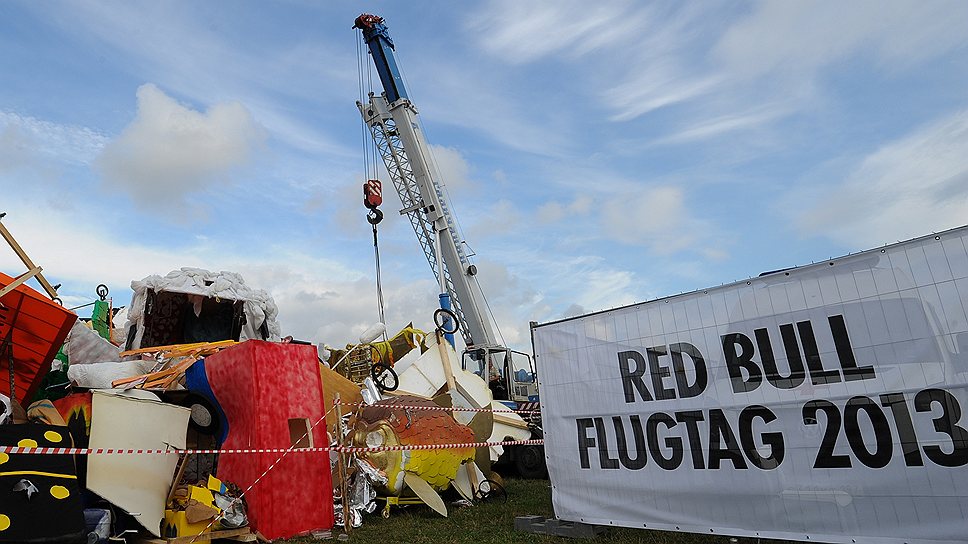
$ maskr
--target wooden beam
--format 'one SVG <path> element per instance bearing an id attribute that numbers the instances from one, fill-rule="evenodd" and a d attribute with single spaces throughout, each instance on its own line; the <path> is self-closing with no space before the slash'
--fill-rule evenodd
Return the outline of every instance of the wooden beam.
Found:
<path id="1" fill-rule="evenodd" d="M 2 224 L 2 217 L 0 217 L 0 236 L 3 237 L 29 270 L 38 268 L 31 260 L 6 227 Z M 53 287 L 42 274 L 38 272 L 37 279 L 51 298 L 57 298 L 58 294 Z"/>
<path id="2" fill-rule="evenodd" d="M 0 298 L 17 288 L 28 280 L 41 272 L 41 267 L 35 267 L 14 279 L 10 284 L 0 289 Z"/>

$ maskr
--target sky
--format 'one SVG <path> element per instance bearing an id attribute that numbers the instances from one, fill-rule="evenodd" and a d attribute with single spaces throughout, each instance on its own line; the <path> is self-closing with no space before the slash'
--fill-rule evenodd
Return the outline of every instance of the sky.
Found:
<path id="1" fill-rule="evenodd" d="M 129 303 L 131 281 L 185 267 L 241 272 L 250 287 L 268 290 L 277 302 L 284 334 L 333 345 L 351 342 L 379 318 L 372 236 L 361 200 L 371 146 L 354 103 L 369 90 L 382 91 L 352 22 L 363 11 L 385 17 L 409 93 L 420 117 L 495 323 L 507 345 L 530 353 L 529 321 L 543 322 L 740 280 L 770 270 L 817 261 L 968 224 L 968 2 L 923 0 L 744 2 L 533 1 L 427 2 L 276 1 L 44 2 L 0 1 L 0 210 L 9 229 L 71 307 L 92 301 L 98 284 L 108 284 L 115 306 Z M 385 219 L 378 228 L 387 328 L 430 327 L 438 287 L 382 168 Z M 26 269 L 12 251 L 0 246 L 0 270 L 15 276 Z"/>

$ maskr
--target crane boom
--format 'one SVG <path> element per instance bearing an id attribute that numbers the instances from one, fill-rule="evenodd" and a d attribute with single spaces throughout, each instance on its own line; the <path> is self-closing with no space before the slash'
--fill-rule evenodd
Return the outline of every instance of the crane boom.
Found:
<path id="1" fill-rule="evenodd" d="M 480 289 L 477 283 L 476 267 L 467 259 L 439 179 L 430 165 L 428 147 L 417 119 L 418 111 L 409 99 L 393 54 L 394 46 L 382 18 L 374 15 L 363 14 L 355 20 L 354 28 L 361 29 L 384 89 L 380 97 L 370 92 L 367 104 L 356 102 L 361 114 L 379 151 L 403 206 L 400 213 L 407 216 L 428 262 L 443 291 L 449 294 L 454 312 L 460 323 L 462 336 L 467 347 L 493 346 L 498 344 L 490 323 L 476 294 Z"/>

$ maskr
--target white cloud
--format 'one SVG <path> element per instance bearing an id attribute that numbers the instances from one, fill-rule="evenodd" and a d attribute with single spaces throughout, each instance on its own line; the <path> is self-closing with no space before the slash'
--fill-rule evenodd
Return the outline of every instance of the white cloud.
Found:
<path id="1" fill-rule="evenodd" d="M 550 201 L 538 207 L 536 214 L 538 221 L 545 224 L 557 223 L 566 219 L 573 219 L 580 216 L 585 216 L 591 211 L 594 201 L 592 197 L 588 195 L 579 195 L 570 203 L 565 204 L 558 201 Z"/>
<path id="2" fill-rule="evenodd" d="M 446 189 L 449 193 L 458 194 L 474 186 L 469 177 L 470 171 L 470 166 L 460 151 L 456 148 L 430 144 L 429 146 L 432 163 L 436 168 L 440 180 L 442 180 Z"/>
<path id="3" fill-rule="evenodd" d="M 968 43 L 968 35 L 963 31 L 968 17 L 968 4 L 955 0 L 895 0 L 891 2 L 861 0 L 845 3 L 832 0 L 806 2 L 759 2 L 750 15 L 732 26 L 713 50 L 713 54 L 725 64 L 730 71 L 749 76 L 774 72 L 794 74 L 810 78 L 820 68 L 859 53 L 871 53 L 887 68 L 905 67 Z"/>
<path id="4" fill-rule="evenodd" d="M 923 127 L 907 137 L 888 144 L 864 158 L 841 183 L 826 184 L 810 195 L 806 211 L 799 216 L 797 223 L 805 231 L 829 236 L 855 247 L 860 244 L 868 247 L 965 224 L 968 213 L 968 111 L 962 111 Z M 798 194 L 793 197 L 802 209 L 806 195 Z"/>
<path id="5" fill-rule="evenodd" d="M 97 166 L 109 186 L 127 192 L 138 206 L 154 210 L 183 204 L 186 195 L 199 192 L 213 185 L 227 183 L 233 169 L 248 162 L 253 152 L 265 138 L 264 130 L 254 120 L 244 106 L 238 103 L 214 104 L 203 114 L 180 104 L 153 85 L 147 83 L 137 90 L 138 110 L 135 118 L 116 139 L 107 144 L 97 160 Z"/>
<path id="6" fill-rule="evenodd" d="M 672 186 L 646 187 L 635 194 L 627 194 L 607 200 L 602 208 L 602 220 L 606 237 L 626 244 L 645 246 L 661 254 L 671 253 L 684 249 L 695 241 L 695 226 L 684 203 L 685 195 L 680 188 Z"/>

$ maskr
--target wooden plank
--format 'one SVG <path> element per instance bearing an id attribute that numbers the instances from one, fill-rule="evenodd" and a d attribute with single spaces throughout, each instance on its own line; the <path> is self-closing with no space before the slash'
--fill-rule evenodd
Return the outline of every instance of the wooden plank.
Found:
<path id="1" fill-rule="evenodd" d="M 206 342 L 157 346 L 128 350 L 120 353 L 120 356 L 154 353 L 169 352 L 174 355 L 183 354 L 187 354 L 195 350 L 201 350 L 206 351 L 210 349 L 221 349 L 239 343 L 233 340 L 224 340 L 216 342 Z"/>
<path id="2" fill-rule="evenodd" d="M 3 237 L 29 270 L 39 268 L 32 261 L 13 236 L 2 223 L 2 216 L 0 216 L 0 236 Z M 56 291 L 50 283 L 45 278 L 42 273 L 38 272 L 37 279 L 44 288 L 47 293 L 52 299 L 58 296 Z"/>
<path id="3" fill-rule="evenodd" d="M 8 285 L 0 289 L 0 298 L 12 291 L 28 280 L 41 272 L 41 267 L 36 267 L 17 277 Z"/>
<path id="4" fill-rule="evenodd" d="M 247 534 L 251 534 L 250 527 L 242 527 L 244 528 L 217 531 L 213 531 L 199 535 L 188 535 L 181 537 L 167 539 L 167 544 L 188 544 L 192 542 L 203 542 L 218 539 L 230 538 Z"/>

